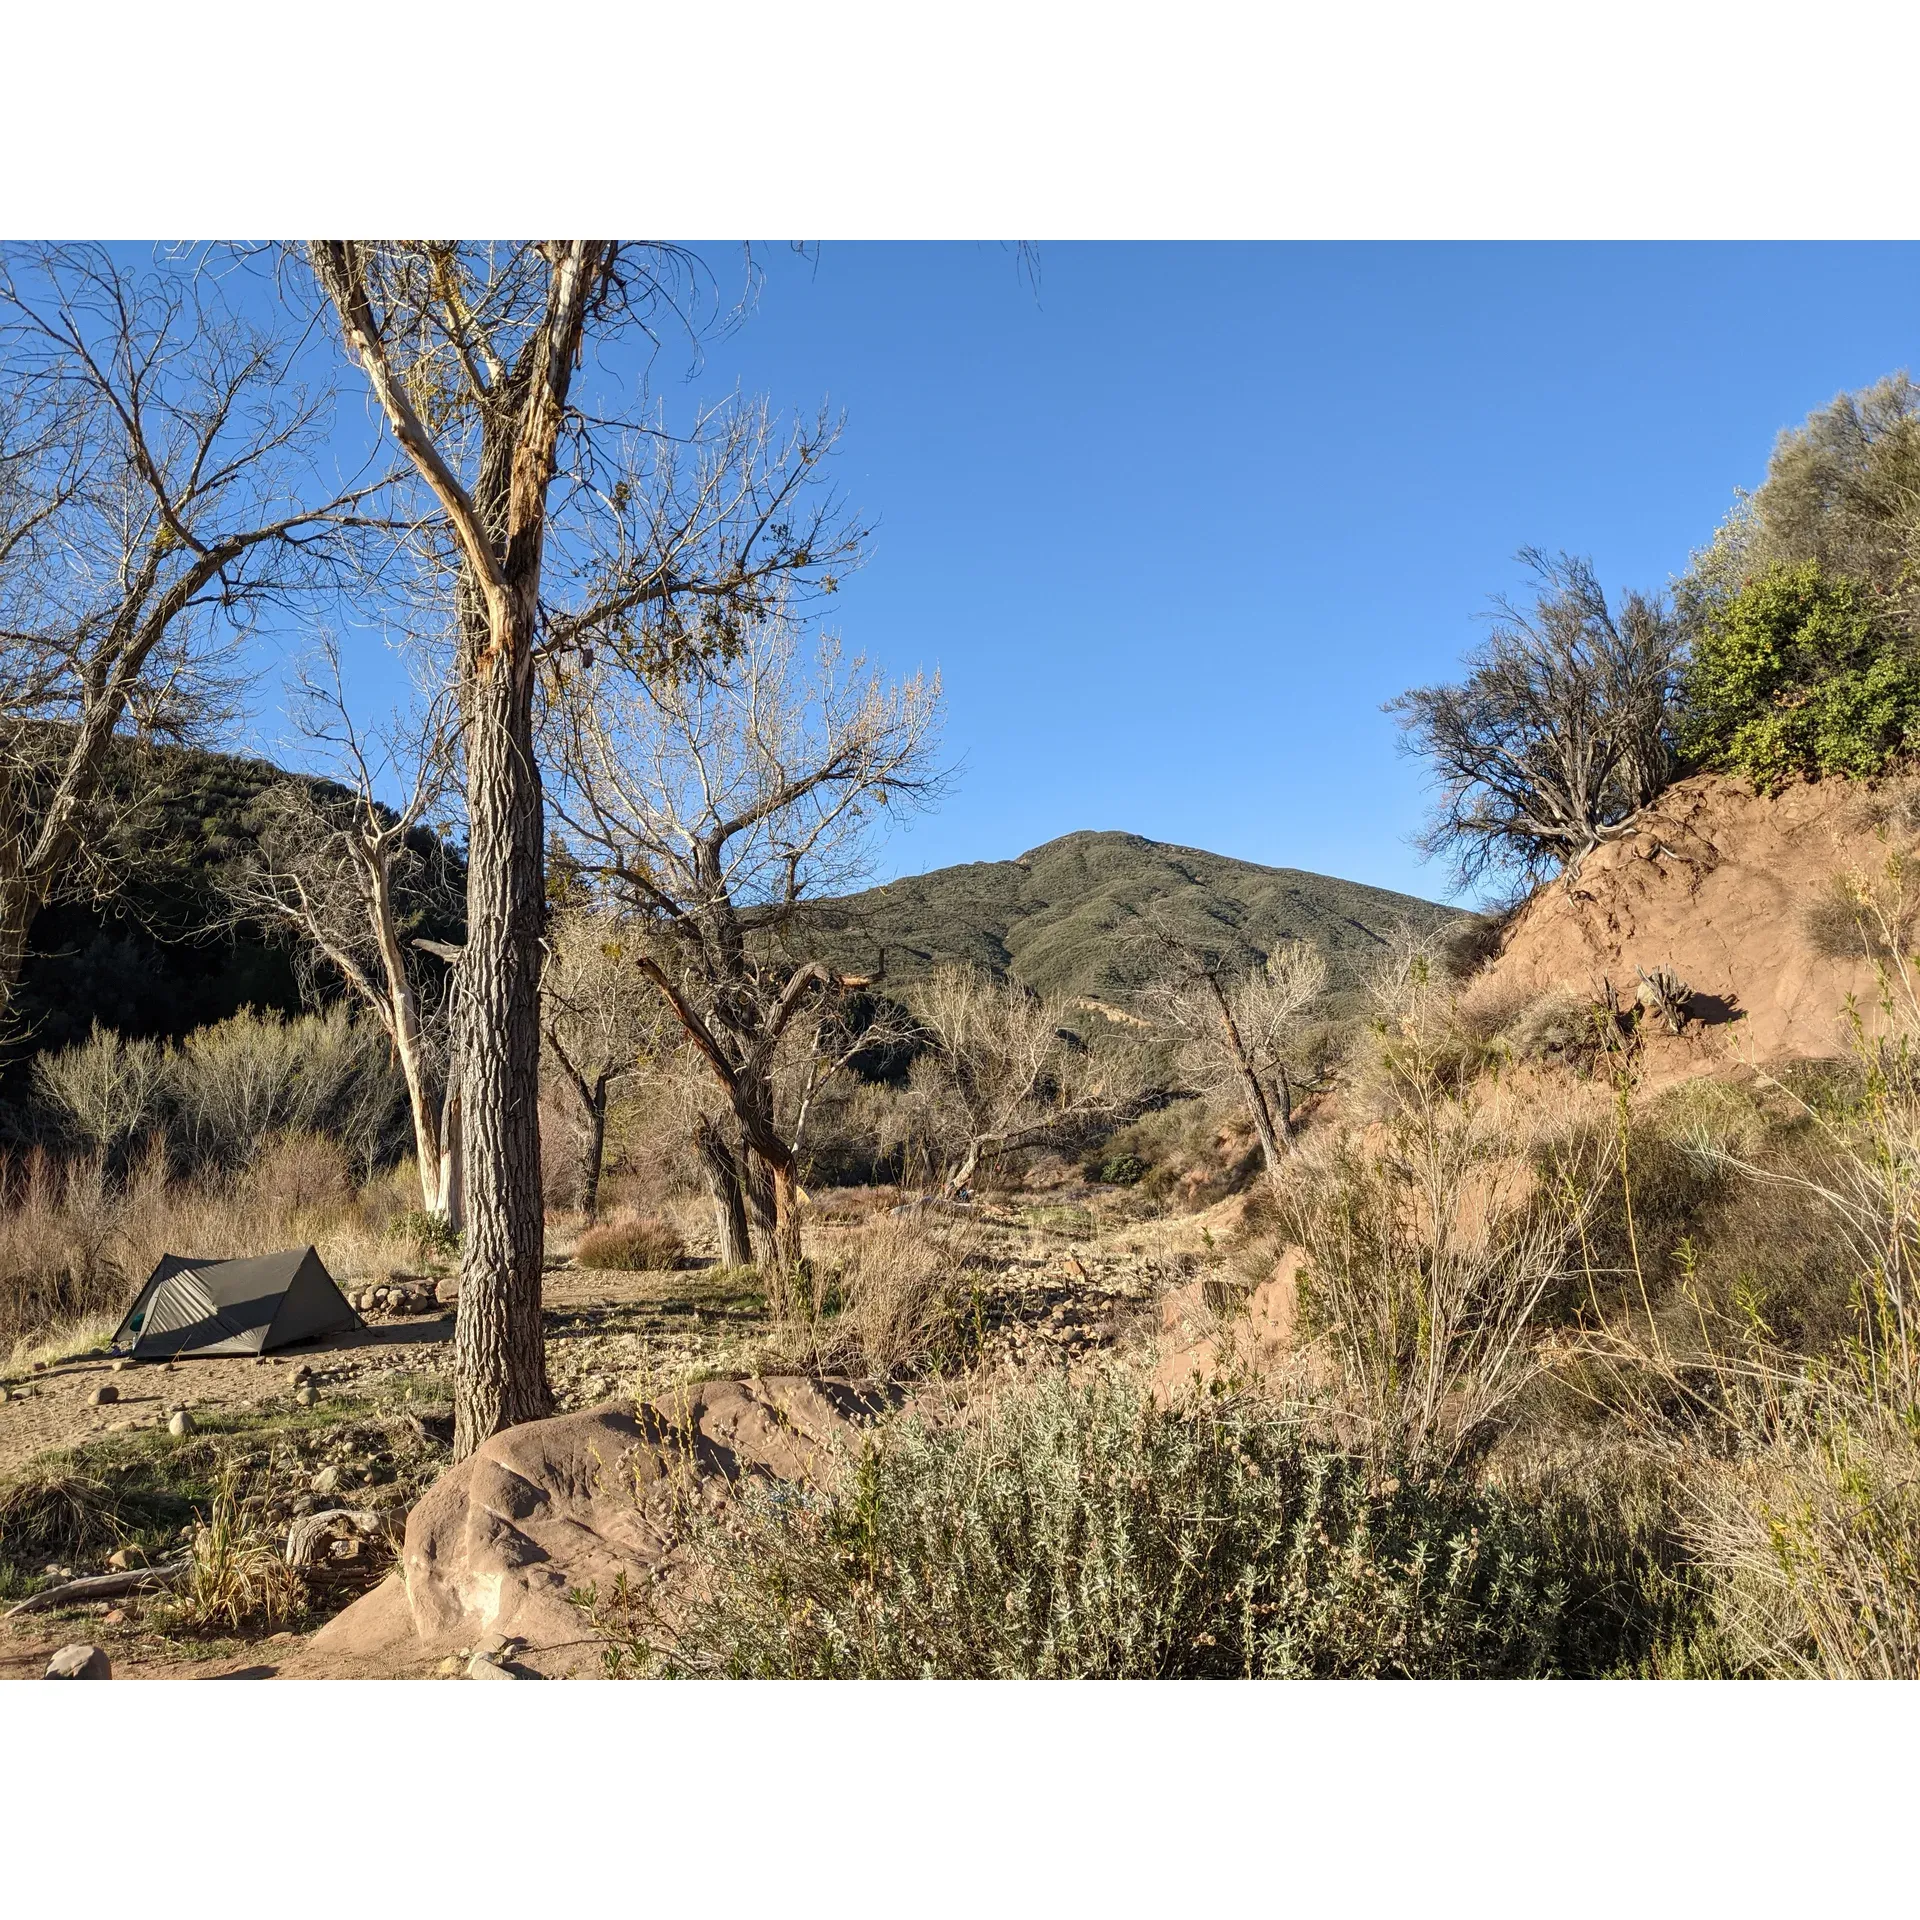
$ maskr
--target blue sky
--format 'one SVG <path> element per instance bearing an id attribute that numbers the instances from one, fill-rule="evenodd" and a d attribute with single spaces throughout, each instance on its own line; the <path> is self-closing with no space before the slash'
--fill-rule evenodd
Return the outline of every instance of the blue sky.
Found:
<path id="1" fill-rule="evenodd" d="M 688 394 L 763 390 L 781 408 L 845 407 L 838 485 L 879 526 L 871 560 L 829 608 L 848 644 L 900 670 L 938 666 L 946 680 L 953 793 L 882 850 L 882 875 L 1015 854 L 1074 828 L 1107 828 L 1437 896 L 1445 879 L 1407 844 L 1423 810 L 1421 769 L 1401 756 L 1382 703 L 1409 685 L 1450 676 L 1491 593 L 1519 586 L 1513 552 L 1526 543 L 1592 555 L 1609 590 L 1665 584 L 1763 468 L 1776 432 L 1837 392 L 1919 359 L 1920 249 L 1845 245 L 1041 245 L 1037 288 L 994 246 L 828 243 L 809 259 L 771 248 L 756 313 L 711 349 Z M 671 401 L 679 369 L 659 368 Z"/>

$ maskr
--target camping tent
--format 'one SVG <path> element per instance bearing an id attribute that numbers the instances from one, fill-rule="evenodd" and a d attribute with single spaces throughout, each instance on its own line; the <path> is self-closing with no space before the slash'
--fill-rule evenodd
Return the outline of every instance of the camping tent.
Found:
<path id="1" fill-rule="evenodd" d="M 137 1294 L 112 1342 L 140 1359 L 177 1355 L 253 1355 L 319 1335 L 358 1328 L 363 1324 L 338 1290 L 313 1246 L 246 1259 L 206 1262 L 165 1254 Z"/>

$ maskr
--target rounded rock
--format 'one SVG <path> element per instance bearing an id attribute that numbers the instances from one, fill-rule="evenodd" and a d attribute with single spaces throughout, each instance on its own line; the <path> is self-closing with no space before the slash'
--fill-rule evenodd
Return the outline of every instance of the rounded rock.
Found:
<path id="1" fill-rule="evenodd" d="M 176 1437 L 183 1437 L 196 1432 L 196 1424 L 190 1412 L 184 1408 L 172 1413 L 167 1422 L 167 1433 Z"/>
<path id="2" fill-rule="evenodd" d="M 44 1676 L 49 1679 L 110 1679 L 112 1675 L 110 1661 L 104 1649 L 89 1643 L 75 1643 L 61 1649 L 52 1656 Z"/>
<path id="3" fill-rule="evenodd" d="M 119 1400 L 118 1388 L 110 1384 L 104 1384 L 95 1388 L 89 1397 L 89 1404 L 96 1406 L 112 1404 Z"/>

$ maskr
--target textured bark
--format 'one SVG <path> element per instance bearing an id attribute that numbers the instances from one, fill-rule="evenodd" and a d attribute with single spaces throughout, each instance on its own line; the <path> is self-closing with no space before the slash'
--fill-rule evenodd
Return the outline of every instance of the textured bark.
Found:
<path id="1" fill-rule="evenodd" d="M 543 804 L 532 733 L 534 669 L 548 496 L 572 378 L 584 344 L 589 296 L 617 250 L 612 242 L 545 242 L 544 310 L 508 366 L 500 365 L 476 401 L 480 432 L 471 493 L 449 464 L 397 366 L 367 278 L 368 249 L 360 242 L 314 241 L 308 256 L 398 443 L 438 501 L 460 551 L 458 688 L 466 740 L 469 928 L 461 979 L 462 1180 L 467 1214 L 455 1349 L 455 1457 L 462 1460 L 495 1431 L 550 1413 L 541 1313 L 544 1218 L 539 1142 L 540 970 L 545 913 Z M 472 317 L 454 322 L 463 339 Z"/>
<path id="2" fill-rule="evenodd" d="M 802 1257 L 799 1183 L 794 1162 L 788 1156 L 771 1167 L 774 1208 L 774 1241 L 776 1262 L 784 1272 L 798 1271 Z"/>
<path id="3" fill-rule="evenodd" d="M 595 1088 L 593 1098 L 584 1110 L 580 1140 L 577 1182 L 579 1208 L 589 1225 L 598 1219 L 598 1202 L 604 1155 L 606 1120 L 606 1088 L 604 1082 Z"/>
<path id="4" fill-rule="evenodd" d="M 461 978 L 462 1169 L 466 1218 L 455 1370 L 456 1458 L 463 1458 L 494 1432 L 550 1413 L 553 1404 L 545 1373 L 541 1310 L 544 1227 L 538 1119 L 540 1040 L 539 976 L 544 918 L 543 807 L 532 747 L 531 619 L 521 633 L 489 634 L 489 661 L 466 688 L 469 927 Z"/>
<path id="5" fill-rule="evenodd" d="M 741 1186 L 753 1238 L 757 1245 L 759 1265 L 777 1266 L 777 1237 L 775 1203 L 770 1170 L 762 1159 L 743 1145 L 738 1161 L 741 1171 Z"/>
<path id="6" fill-rule="evenodd" d="M 728 1267 L 744 1267 L 752 1264 L 752 1250 L 743 1185 L 738 1162 L 710 1120 L 704 1114 L 696 1120 L 694 1140 L 713 1199 L 721 1265 Z"/>

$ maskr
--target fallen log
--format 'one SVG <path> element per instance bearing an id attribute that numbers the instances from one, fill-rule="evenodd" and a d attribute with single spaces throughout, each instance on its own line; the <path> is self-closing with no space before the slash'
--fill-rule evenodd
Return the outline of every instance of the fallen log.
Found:
<path id="1" fill-rule="evenodd" d="M 42 1611 L 80 1601 L 119 1597 L 149 1588 L 169 1585 L 186 1573 L 192 1563 L 185 1559 L 156 1567 L 145 1567 L 80 1578 L 37 1592 L 7 1610 L 6 1617 Z"/>
<path id="2" fill-rule="evenodd" d="M 347 1519 L 364 1535 L 372 1535 L 379 1527 L 379 1517 L 373 1510 L 337 1508 L 320 1511 L 295 1520 L 289 1530 L 285 1554 L 287 1565 L 297 1568 L 303 1567 L 334 1520 Z"/>

